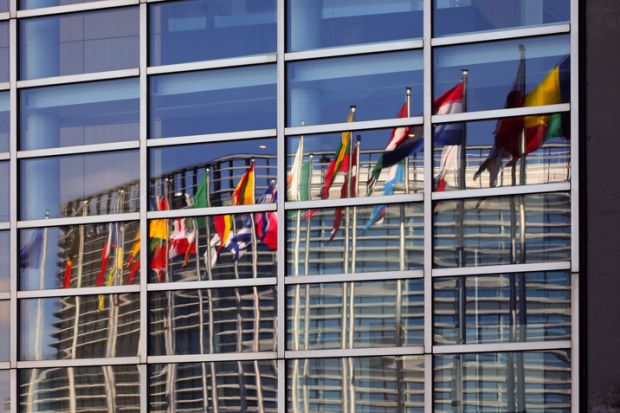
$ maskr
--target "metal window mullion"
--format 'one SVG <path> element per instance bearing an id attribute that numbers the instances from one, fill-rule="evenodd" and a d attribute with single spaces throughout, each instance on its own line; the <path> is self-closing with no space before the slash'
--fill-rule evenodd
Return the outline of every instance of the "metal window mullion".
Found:
<path id="1" fill-rule="evenodd" d="M 393 356 L 422 355 L 424 354 L 424 346 L 408 346 L 406 347 L 388 347 L 332 349 L 308 350 L 290 351 L 286 351 L 286 359 L 292 359 L 328 358 L 359 357 L 370 357 Z"/>
<path id="2" fill-rule="evenodd" d="M 84 145 L 30 150 L 26 150 L 18 151 L 16 155 L 18 159 L 34 158 L 43 157 L 69 155 L 98 153 L 105 152 L 109 152 L 139 148 L 139 141 L 137 140 L 130 141 Z"/>
<path id="3" fill-rule="evenodd" d="M 304 51 L 285 53 L 285 61 L 293 61 L 313 59 L 334 57 L 353 56 L 363 54 L 380 53 L 385 52 L 404 51 L 416 49 L 421 49 L 423 46 L 423 41 L 420 39 L 411 39 L 407 40 L 391 41 L 388 42 L 359 45 L 345 46 L 329 48 L 324 48 Z"/>
<path id="4" fill-rule="evenodd" d="M 188 145 L 205 143 L 229 142 L 232 140 L 238 141 L 243 140 L 258 139 L 271 138 L 275 137 L 277 133 L 276 129 L 264 129 L 260 130 L 256 130 L 233 132 L 227 132 L 208 134 L 195 135 L 172 137 L 149 139 L 147 141 L 147 147 L 164 147 L 182 145 Z"/>
<path id="5" fill-rule="evenodd" d="M 18 180 L 17 173 L 18 167 L 16 154 L 17 154 L 18 129 L 17 126 L 17 90 L 16 86 L 17 72 L 17 20 L 11 19 L 9 23 L 9 70 L 10 92 L 10 122 L 9 143 L 10 149 L 9 172 L 9 206 L 10 228 L 10 243 L 9 247 L 10 259 L 9 269 L 10 279 L 10 292 L 11 296 L 10 301 L 10 362 L 11 368 L 15 368 L 17 364 L 18 347 L 18 303 L 17 299 L 18 283 L 18 250 L 17 227 L 18 207 L 17 190 Z M 15 7 L 15 0 L 10 3 Z"/>
<path id="6" fill-rule="evenodd" d="M 10 90 L 10 82 L 4 82 L 0 83 L 0 91 L 3 91 Z"/>
<path id="7" fill-rule="evenodd" d="M 97 10 L 120 7 L 127 6 L 136 5 L 140 2 L 137 0 L 102 0 L 98 1 L 81 3 L 48 7 L 31 9 L 16 10 L 15 14 L 17 18 L 21 18 L 59 14 Z"/>
<path id="8" fill-rule="evenodd" d="M 580 273 L 571 273 L 571 293 L 572 298 L 571 307 L 571 407 L 571 411 L 574 413 L 578 413 L 580 410 L 580 377 L 581 373 L 580 358 L 580 304 L 579 300 L 580 296 L 579 287 Z"/>
<path id="9" fill-rule="evenodd" d="M 176 64 L 147 67 L 147 74 L 150 75 L 174 73 L 179 73 L 191 71 L 209 70 L 214 69 L 238 67 L 274 63 L 277 61 L 277 55 L 273 53 L 268 53 L 259 55 L 236 57 L 221 59 L 210 60 Z"/>
<path id="10" fill-rule="evenodd" d="M 425 275 L 422 270 L 410 270 L 408 271 L 396 271 L 369 273 L 357 273 L 337 274 L 302 276 L 289 276 L 285 277 L 285 285 L 291 285 L 325 283 L 361 282 L 366 281 L 403 280 L 421 278 Z"/>
<path id="11" fill-rule="evenodd" d="M 571 349 L 571 340 L 562 340 L 560 341 L 549 341 L 527 342 L 517 342 L 478 344 L 436 345 L 433 348 L 433 354 L 453 354 L 476 353 L 485 353 L 529 351 L 540 351 L 560 349 Z"/>
<path id="12" fill-rule="evenodd" d="M 133 356 L 128 357 L 115 357 L 93 358 L 71 359 L 38 360 L 19 361 L 17 364 L 17 369 L 55 368 L 95 366 L 106 366 L 129 365 L 135 365 L 139 364 L 139 357 Z"/>
<path id="13" fill-rule="evenodd" d="M 170 219 L 182 217 L 193 217 L 208 216 L 232 214 L 244 214 L 262 212 L 276 211 L 277 207 L 277 204 L 254 204 L 252 205 L 224 206 L 220 207 L 197 208 L 173 210 L 151 211 L 146 211 L 146 217 L 149 219 Z"/>
<path id="14" fill-rule="evenodd" d="M 120 286 L 111 286 L 95 287 L 75 288 L 59 289 L 39 290 L 17 291 L 17 299 L 32 299 L 41 298 L 64 297 L 70 297 L 94 295 L 104 295 L 117 294 L 138 293 L 140 290 L 140 286 L 136 285 L 124 285 Z"/>
<path id="15" fill-rule="evenodd" d="M 97 81 L 118 79 L 136 77 L 139 73 L 139 69 L 127 69 L 78 74 L 58 76 L 43 78 L 23 80 L 17 81 L 17 88 L 19 89 L 39 87 L 60 85 L 78 83 L 84 83 Z"/>
<path id="16" fill-rule="evenodd" d="M 413 125 L 421 125 L 424 117 L 418 116 L 406 118 L 396 118 L 361 121 L 327 124 L 322 124 L 303 126 L 293 126 L 284 128 L 284 132 L 286 136 L 299 135 L 306 135 L 328 133 L 334 133 L 348 131 L 353 131 L 386 128 L 390 128 Z"/>
<path id="17" fill-rule="evenodd" d="M 161 283 L 147 283 L 147 291 L 178 291 L 185 290 L 208 289 L 231 288 L 270 286 L 278 285 L 278 279 L 275 277 L 271 277 L 267 278 L 248 278 L 208 281 L 175 282 Z"/>
<path id="18" fill-rule="evenodd" d="M 570 270 L 571 266 L 570 261 L 558 261 L 556 262 L 530 263 L 522 264 L 504 264 L 470 267 L 436 268 L 432 270 L 432 278 L 442 277 L 467 276 L 514 273 L 520 272 L 563 271 Z"/>
<path id="19" fill-rule="evenodd" d="M 120 213 L 122 214 L 99 215 L 95 215 L 75 217 L 54 218 L 22 221 L 15 222 L 18 229 L 61 226 L 87 224 L 91 224 L 115 222 L 137 221 L 140 217 L 140 213 Z"/>
<path id="20" fill-rule="evenodd" d="M 572 106 L 571 121 L 571 176 L 572 192 L 571 213 L 572 241 L 571 250 L 572 270 L 578 273 L 580 269 L 579 260 L 579 249 L 580 245 L 579 238 L 580 231 L 579 222 L 579 177 L 580 173 L 579 164 L 579 144 L 580 140 L 579 131 L 579 64 L 580 60 L 579 55 L 579 13 L 578 0 L 571 0 L 571 28 L 570 41 L 571 63 L 571 74 L 570 101 Z"/>
<path id="21" fill-rule="evenodd" d="M 491 188 L 486 188 L 436 192 L 432 193 L 432 200 L 449 200 L 475 198 L 522 195 L 531 194 L 559 192 L 567 191 L 571 190 L 571 182 L 559 182 L 557 183 L 552 183 L 512 186 L 507 186 Z"/>
<path id="22" fill-rule="evenodd" d="M 389 204 L 423 202 L 424 198 L 424 194 L 415 193 L 414 194 L 379 196 L 360 197 L 354 198 L 337 198 L 321 200 L 286 202 L 285 205 L 287 210 L 295 210 L 316 209 L 342 207 L 363 206 L 371 206 L 383 204 Z"/>
<path id="23" fill-rule="evenodd" d="M 537 115 L 557 113 L 570 112 L 572 107 L 570 103 L 561 103 L 559 104 L 521 107 L 505 109 L 493 109 L 478 111 L 473 111 L 440 115 L 433 115 L 432 120 L 433 124 L 442 123 L 463 122 L 504 118 L 509 117 L 515 117 L 531 115 Z"/>
<path id="24" fill-rule="evenodd" d="M 13 368 L 9 371 L 10 377 L 10 382 L 9 386 L 10 394 L 9 392 L 10 402 L 10 413 L 17 413 L 18 411 L 19 396 L 18 391 L 18 377 L 17 370 Z"/>
<path id="25" fill-rule="evenodd" d="M 190 363 L 205 362 L 237 361 L 274 360 L 277 356 L 277 352 L 271 351 L 265 351 L 261 352 L 226 353 L 191 354 L 177 355 L 168 355 L 148 356 L 148 364 Z"/>
<path id="26" fill-rule="evenodd" d="M 432 46 L 441 46 L 465 44 L 513 39 L 528 37 L 540 36 L 567 33 L 571 30 L 571 25 L 567 23 L 561 24 L 552 24 L 536 27 L 530 27 L 511 29 L 496 30 L 479 33 L 465 34 L 461 34 L 442 37 L 432 39 Z"/>

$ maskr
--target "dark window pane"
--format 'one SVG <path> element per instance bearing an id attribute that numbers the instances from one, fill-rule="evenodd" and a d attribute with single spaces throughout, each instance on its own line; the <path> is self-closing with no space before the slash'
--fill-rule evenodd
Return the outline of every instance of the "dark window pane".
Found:
<path id="1" fill-rule="evenodd" d="M 0 92 L 0 152 L 9 152 L 9 143 L 10 121 L 10 96 L 9 92 Z"/>
<path id="2" fill-rule="evenodd" d="M 138 356 L 139 326 L 139 294 L 114 294 L 112 295 L 98 295 L 61 297 L 34 299 L 23 299 L 19 301 L 20 360 L 41 360 Z"/>
<path id="3" fill-rule="evenodd" d="M 226 288 L 202 290 L 185 290 L 166 292 L 150 292 L 149 297 L 149 355 L 155 355 L 238 353 L 245 352 L 276 351 L 276 290 L 274 286 L 255 287 Z"/>
<path id="4" fill-rule="evenodd" d="M 139 371 L 137 366 L 109 366 L 75 367 L 69 368 L 61 367 L 40 369 L 21 369 L 18 374 L 19 381 L 18 385 L 19 407 L 20 411 L 69 412 L 73 402 L 78 406 L 90 411 L 138 413 L 140 409 L 140 388 Z"/>
<path id="5" fill-rule="evenodd" d="M 48 212 L 50 218 L 71 216 L 94 215 L 136 212 L 139 207 L 139 187 L 137 181 L 139 174 L 139 166 L 138 151 L 120 151 L 103 153 L 30 159 L 20 161 L 20 219 L 43 219 Z M 75 204 L 86 200 L 89 208 L 85 215 Z"/>
<path id="6" fill-rule="evenodd" d="M 9 231 L 0 231 L 0 292 L 8 292 L 10 289 L 10 233 Z"/>
<path id="7" fill-rule="evenodd" d="M 209 406 L 218 406 L 219 412 L 277 413 L 277 369 L 275 360 L 199 363 L 157 364 L 149 365 L 149 412 L 165 413 L 175 411 L 182 412 L 203 411 Z"/>
<path id="8" fill-rule="evenodd" d="M 11 313 L 9 300 L 0 300 L 0 361 L 4 362 L 8 362 L 10 355 L 10 313 Z M 0 402 L 2 401 L 0 395 Z"/>
<path id="9" fill-rule="evenodd" d="M 0 23 L 0 82 L 9 82 L 9 21 L 4 21 Z"/>
<path id="10" fill-rule="evenodd" d="M 195 204 L 202 207 L 233 205 L 239 201 L 245 204 L 264 203 L 275 203 L 274 197 L 264 197 L 265 192 L 269 193 L 276 189 L 276 139 L 254 139 L 245 141 L 227 141 L 215 143 L 150 149 L 149 156 L 150 180 L 150 209 L 160 209 L 159 199 L 165 198 L 169 209 L 181 209 L 188 208 Z M 254 200 L 237 198 L 233 196 L 235 188 L 239 186 L 246 174 L 249 180 L 254 182 Z M 194 199 L 201 188 L 205 190 L 199 194 L 200 199 Z M 254 160 L 254 168 L 251 172 L 252 160 Z"/>
<path id="11" fill-rule="evenodd" d="M 139 84 L 138 79 L 117 80 L 40 88 L 24 89 L 20 91 L 20 149 L 35 149 L 125 141 L 138 139 L 139 131 Z"/>
<path id="12" fill-rule="evenodd" d="M 433 403 L 436 410 L 444 412 L 475 411 L 499 411 L 503 412 L 532 411 L 551 411 L 561 413 L 571 412 L 571 374 L 570 351 L 565 350 L 536 352 L 467 354 L 434 356 L 433 366 Z"/>
<path id="13" fill-rule="evenodd" d="M 139 30 L 138 7 L 130 7 L 82 13 L 62 14 L 64 15 L 25 19 L 19 22 L 20 79 L 32 79 L 46 77 L 123 69 L 139 67 Z"/>
<path id="14" fill-rule="evenodd" d="M 469 70 L 466 98 L 468 111 L 474 111 L 568 103 L 570 99 L 570 48 L 569 35 L 550 36 L 434 48 L 434 85 L 435 107 L 439 114 L 448 113 L 455 113 L 461 110 L 454 107 L 449 111 L 442 110 L 440 97 L 443 93 L 457 85 L 461 78 L 463 68 Z"/>
<path id="15" fill-rule="evenodd" d="M 434 280 L 433 301 L 434 322 L 433 327 L 434 339 L 437 344 L 467 344 L 559 340 L 571 340 L 571 289 L 570 274 L 565 272 L 537 272 L 535 273 L 503 274 L 499 275 L 437 278 Z"/>
<path id="16" fill-rule="evenodd" d="M 406 87 L 412 88 L 412 101 L 411 110 L 412 116 L 419 115 L 422 110 L 423 68 L 421 51 L 402 52 L 333 58 L 289 63 L 287 69 L 288 126 L 292 126 L 348 122 L 351 105 L 358 107 L 353 117 L 355 121 L 396 118 L 406 98 Z"/>
<path id="17" fill-rule="evenodd" d="M 138 285 L 140 276 L 139 266 L 139 225 L 137 221 L 118 223 L 108 223 L 25 229 L 19 231 L 20 247 L 19 265 L 21 290 L 30 290 L 128 285 Z M 109 244 L 110 246 L 106 261 L 104 251 Z M 72 215 L 79 215 L 79 210 Z M 79 208 L 80 204 L 72 206 Z"/>
<path id="18" fill-rule="evenodd" d="M 10 189 L 9 174 L 9 162 L 7 161 L 5 162 L 0 162 L 0 221 L 9 221 L 9 193 Z"/>
<path id="19" fill-rule="evenodd" d="M 352 207 L 323 209 L 292 211 L 287 215 L 287 276 L 298 276 L 412 270 L 421 269 L 423 257 L 423 204 L 398 204 Z M 333 241 L 329 240 L 333 230 Z"/>
<path id="20" fill-rule="evenodd" d="M 447 267 L 466 267 L 505 264 L 519 264 L 569 260 L 571 251 L 571 199 L 569 193 L 550 193 L 515 196 L 491 197 L 476 199 L 441 201 L 435 203 L 433 235 L 434 266 L 438 268 Z"/>
<path id="21" fill-rule="evenodd" d="M 387 2 L 380 0 L 369 0 L 361 2 L 346 0 L 317 1 L 297 0 L 287 0 L 288 22 L 288 51 L 299 51 L 327 47 L 384 42 L 421 37 L 423 21 L 423 0 L 400 0 Z"/>
<path id="22" fill-rule="evenodd" d="M 275 65 L 256 66 L 233 68 L 155 76 L 150 78 L 150 138 L 156 138 L 259 129 L 276 128 L 276 76 Z"/>
<path id="23" fill-rule="evenodd" d="M 209 0 L 186 0 L 150 5 L 149 9 L 150 21 L 150 65 L 163 65 L 274 52 L 276 48 L 276 0 L 231 0 L 227 1 Z"/>
<path id="24" fill-rule="evenodd" d="M 424 312 L 423 279 L 374 281 L 349 283 L 323 283 L 288 286 L 287 291 L 287 350 L 307 350 L 343 348 L 342 343 L 346 343 L 345 348 L 391 347 L 423 345 Z"/>
<path id="25" fill-rule="evenodd" d="M 568 22 L 570 18 L 570 0 L 508 0 L 479 2 L 474 0 L 456 2 L 449 0 L 434 0 L 433 19 L 434 36 L 442 36 L 460 33 L 488 31 L 512 28 L 538 26 Z"/>

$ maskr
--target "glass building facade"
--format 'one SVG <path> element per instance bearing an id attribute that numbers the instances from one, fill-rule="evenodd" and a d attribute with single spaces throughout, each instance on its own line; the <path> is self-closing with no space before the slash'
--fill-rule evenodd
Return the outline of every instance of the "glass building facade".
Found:
<path id="1" fill-rule="evenodd" d="M 573 412 L 579 411 L 579 191 L 578 0 L 0 0 L 0 412 L 254 412 L 258 413 Z"/>

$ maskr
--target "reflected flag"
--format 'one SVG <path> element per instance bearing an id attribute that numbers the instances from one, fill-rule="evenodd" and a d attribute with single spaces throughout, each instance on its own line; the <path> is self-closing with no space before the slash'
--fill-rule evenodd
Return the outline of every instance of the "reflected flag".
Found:
<path id="1" fill-rule="evenodd" d="M 437 115 L 442 115 L 459 113 L 463 113 L 464 91 L 464 86 L 462 81 L 455 86 L 444 93 L 434 100 L 433 105 L 433 112 Z M 461 145 L 465 135 L 465 125 L 462 123 L 444 123 L 435 126 L 434 133 L 434 141 L 435 146 L 444 145 Z"/>
<path id="2" fill-rule="evenodd" d="M 130 251 L 129 258 L 127 265 L 129 272 L 127 284 L 132 285 L 135 280 L 135 276 L 138 272 L 140 268 L 140 258 L 141 240 L 140 227 L 136 232 L 135 240 Z"/>
<path id="3" fill-rule="evenodd" d="M 20 268 L 22 269 L 31 268 L 40 269 L 41 265 L 41 259 L 43 252 L 43 233 L 44 229 L 37 228 L 32 231 L 31 237 L 27 244 L 23 246 L 20 252 Z"/>
<path id="4" fill-rule="evenodd" d="M 225 244 L 225 248 L 232 253 L 234 261 L 237 261 L 246 254 L 252 242 L 252 227 L 251 220 L 249 216 L 245 215 L 243 218 L 243 226 L 236 234 L 229 238 L 228 242 Z"/>
<path id="5" fill-rule="evenodd" d="M 244 174 L 241 178 L 238 184 L 234 190 L 232 196 L 232 205 L 248 205 L 255 204 L 255 163 L 253 159 L 249 168 Z"/>
<path id="6" fill-rule="evenodd" d="M 301 182 L 303 182 L 301 177 L 304 151 L 304 137 L 302 136 L 299 141 L 298 147 L 295 156 L 290 172 L 287 177 L 287 194 L 288 200 L 292 201 L 296 201 L 300 200 L 301 196 L 300 194 L 301 190 Z"/>
<path id="7" fill-rule="evenodd" d="M 334 181 L 335 176 L 339 172 L 348 172 L 348 156 L 352 139 L 352 131 L 345 131 L 341 133 L 341 143 L 333 159 L 330 163 L 325 174 L 324 184 L 321 191 L 321 195 L 322 199 L 327 199 L 329 195 L 329 191 Z M 353 122 L 355 111 L 355 107 L 352 107 L 348 115 L 346 122 L 349 123 Z"/>
<path id="8" fill-rule="evenodd" d="M 66 258 L 64 275 L 63 280 L 63 288 L 69 288 L 71 285 L 71 279 L 73 264 L 73 258 L 78 255 L 79 251 L 79 243 L 78 227 L 72 225 L 66 235 L 65 239 L 68 239 L 68 245 L 63 254 Z"/>
<path id="9" fill-rule="evenodd" d="M 399 163 L 399 164 L 392 166 L 388 172 L 388 177 L 384 186 L 384 195 L 394 195 L 394 187 L 397 183 L 404 182 L 405 174 L 404 162 Z M 366 231 L 376 224 L 381 224 L 383 221 L 385 216 L 386 204 L 374 206 L 372 213 L 362 231 Z"/>
<path id="10" fill-rule="evenodd" d="M 257 238 L 272 251 L 277 251 L 277 212 L 273 211 L 266 212 L 255 213 L 256 234 Z M 258 202 L 261 204 L 273 203 L 277 201 L 277 186 L 274 180 L 269 186 Z"/>
<path id="11" fill-rule="evenodd" d="M 356 183 L 357 173 L 357 160 L 359 152 L 360 141 L 358 140 L 352 155 L 352 166 L 349 174 L 346 175 L 341 189 L 341 198 L 354 197 L 356 196 L 357 182 Z M 331 242 L 339 230 L 341 225 L 342 217 L 343 207 L 337 207 L 334 214 L 333 226 L 327 242 Z"/>
<path id="12" fill-rule="evenodd" d="M 167 269 L 167 252 L 165 246 L 169 236 L 168 219 L 155 219 L 150 222 L 149 227 L 149 247 L 151 255 L 150 267 L 156 274 L 158 282 L 163 282 Z M 169 209 L 167 199 L 158 197 L 157 200 L 157 209 L 160 211 Z"/>
<path id="13" fill-rule="evenodd" d="M 173 222 L 173 230 L 170 235 L 169 250 L 168 258 L 171 260 L 179 256 L 183 256 L 184 258 L 183 267 L 188 263 L 184 261 L 191 254 L 196 254 L 195 237 L 196 233 L 194 228 L 192 225 L 188 230 L 187 219 L 185 218 L 176 218 Z"/>

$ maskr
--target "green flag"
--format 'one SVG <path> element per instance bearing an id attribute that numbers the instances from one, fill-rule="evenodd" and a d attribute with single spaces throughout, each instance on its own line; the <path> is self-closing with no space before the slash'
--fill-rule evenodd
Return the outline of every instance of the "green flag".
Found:
<path id="1" fill-rule="evenodd" d="M 207 175 L 205 174 L 202 181 L 197 190 L 194 196 L 194 201 L 193 208 L 204 208 L 208 207 L 207 190 Z"/>
<path id="2" fill-rule="evenodd" d="M 309 201 L 311 196 L 310 191 L 311 169 L 310 160 L 304 163 L 301 169 L 299 186 L 300 201 Z"/>

